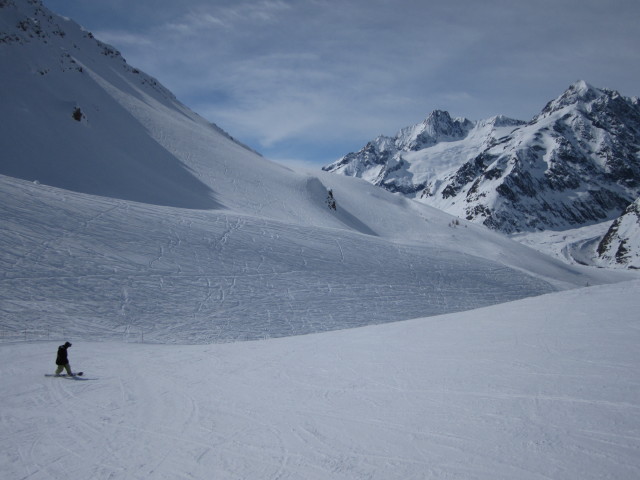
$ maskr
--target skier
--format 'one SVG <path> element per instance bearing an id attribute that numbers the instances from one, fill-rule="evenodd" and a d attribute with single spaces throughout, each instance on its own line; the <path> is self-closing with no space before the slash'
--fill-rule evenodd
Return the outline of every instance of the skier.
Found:
<path id="1" fill-rule="evenodd" d="M 69 364 L 68 357 L 67 349 L 73 345 L 67 341 L 65 344 L 58 347 L 56 362 L 57 368 L 55 372 L 56 377 L 60 375 L 64 368 L 69 376 L 76 376 L 72 372 Z"/>

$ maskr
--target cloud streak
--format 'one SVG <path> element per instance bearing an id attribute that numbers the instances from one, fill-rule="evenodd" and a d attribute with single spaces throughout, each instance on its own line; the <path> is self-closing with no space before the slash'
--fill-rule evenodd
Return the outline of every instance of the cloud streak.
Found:
<path id="1" fill-rule="evenodd" d="M 394 134 L 399 128 L 423 119 L 434 108 L 448 109 L 453 115 L 478 119 L 500 114 L 528 119 L 580 77 L 598 86 L 620 89 L 623 94 L 634 95 L 640 70 L 640 30 L 636 25 L 640 12 L 638 1 L 532 0 L 528 2 L 455 0 L 427 2 L 420 0 L 257 0 L 168 2 L 161 0 L 86 2 L 79 0 L 44 0 L 49 7 L 80 22 L 102 39 L 116 46 L 133 65 L 157 77 L 185 103 L 270 158 L 299 158 L 306 161 L 327 162 L 357 148 L 377 134 Z"/>

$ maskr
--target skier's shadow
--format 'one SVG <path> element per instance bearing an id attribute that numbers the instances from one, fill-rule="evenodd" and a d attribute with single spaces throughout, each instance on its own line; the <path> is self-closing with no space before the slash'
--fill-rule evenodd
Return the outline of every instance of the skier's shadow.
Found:
<path id="1" fill-rule="evenodd" d="M 90 378 L 83 376 L 74 376 L 60 375 L 46 374 L 45 377 L 49 377 L 62 378 L 67 380 L 78 381 L 87 381 L 98 380 L 98 378 Z"/>

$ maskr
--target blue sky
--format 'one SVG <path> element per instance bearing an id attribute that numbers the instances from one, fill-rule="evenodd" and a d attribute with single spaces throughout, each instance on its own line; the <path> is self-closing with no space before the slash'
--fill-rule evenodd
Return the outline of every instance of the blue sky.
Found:
<path id="1" fill-rule="evenodd" d="M 394 135 L 400 128 L 422 121 L 434 108 L 476 120 L 499 114 L 528 120 L 579 78 L 595 86 L 615 89 L 628 96 L 640 95 L 640 3 L 636 0 L 484 0 L 187 0 L 44 0 L 44 4 L 54 12 L 70 17 L 122 52 L 128 63 L 156 77 L 189 107 L 272 160 L 321 166 L 359 148 L 379 134 Z"/>

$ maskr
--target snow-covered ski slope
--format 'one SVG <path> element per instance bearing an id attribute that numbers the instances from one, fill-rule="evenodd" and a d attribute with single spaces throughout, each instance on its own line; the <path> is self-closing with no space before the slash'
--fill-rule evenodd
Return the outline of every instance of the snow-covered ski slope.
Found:
<path id="1" fill-rule="evenodd" d="M 628 279 L 631 274 L 569 266 L 476 225 L 450 227 L 452 217 L 357 180 L 328 174 L 322 177 L 300 175 L 298 200 L 292 200 L 289 208 L 312 219 L 313 209 L 326 210 L 336 224 L 333 228 L 222 211 L 179 209 L 82 194 L 0 176 L 0 215 L 4 222 L 0 234 L 0 305 L 3 329 L 16 332 L 25 329 L 83 339 L 103 337 L 121 338 L 130 331 L 144 336 L 145 341 L 168 343 L 202 343 L 294 335 L 466 310 L 568 288 Z M 335 214 L 324 205 L 319 185 L 326 180 L 339 202 Z"/>
<path id="2" fill-rule="evenodd" d="M 0 477 L 8 479 L 249 479 L 458 479 L 463 480 L 640 479 L 640 374 L 639 281 L 625 283 L 572 290 L 466 312 L 355 329 L 261 341 L 211 345 L 146 345 L 117 342 L 75 343 L 70 350 L 71 365 L 84 370 L 86 379 L 44 378 L 53 369 L 57 342 L 8 344 L 0 347 L 0 372 L 3 384 L 0 394 Z"/>
<path id="3" fill-rule="evenodd" d="M 38 330 L 58 326 L 73 335 L 101 332 L 105 328 L 122 334 L 123 329 L 135 326 L 147 330 L 147 338 L 159 341 L 214 341 L 309 332 L 314 324 L 316 330 L 368 323 L 375 311 L 390 317 L 382 320 L 404 319 L 420 315 L 419 309 L 434 308 L 430 304 L 440 302 L 441 308 L 449 306 L 446 297 L 451 296 L 450 302 L 481 302 L 485 294 L 473 300 L 469 295 L 452 295 L 456 286 L 446 287 L 442 279 L 431 288 L 434 298 L 426 298 L 428 278 L 437 279 L 454 267 L 448 262 L 439 268 L 426 263 L 428 259 L 372 235 L 359 235 L 346 230 L 315 228 L 228 213 L 176 210 L 95 197 L 88 197 L 4 179 L 2 214 L 6 226 L 2 233 L 4 257 L 2 303 L 6 322 L 8 319 L 16 328 L 30 327 Z M 549 285 L 513 271 L 524 282 L 526 293 L 550 291 Z M 482 277 L 471 282 L 472 289 L 491 273 L 475 270 Z M 465 262 L 464 255 L 449 255 L 454 263 Z M 497 289 L 493 295 L 504 295 L 505 289 Z"/>

